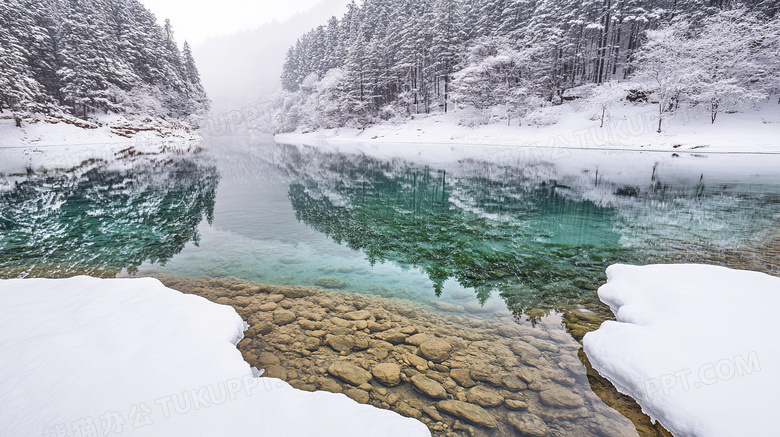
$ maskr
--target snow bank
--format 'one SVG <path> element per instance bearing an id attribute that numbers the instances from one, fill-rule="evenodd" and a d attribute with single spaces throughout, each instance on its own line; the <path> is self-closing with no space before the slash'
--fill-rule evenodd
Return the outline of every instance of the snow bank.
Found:
<path id="1" fill-rule="evenodd" d="M 520 126 L 514 121 L 508 127 L 505 119 L 471 127 L 468 120 L 476 117 L 473 109 L 451 111 L 447 114 L 417 115 L 414 120 L 390 121 L 360 129 L 350 128 L 331 129 L 307 133 L 280 134 L 275 136 L 278 142 L 311 144 L 322 142 L 337 144 L 354 143 L 390 145 L 394 143 L 481 145 L 506 145 L 554 150 L 580 149 L 658 151 L 678 153 L 780 153 L 780 106 L 772 101 L 755 108 L 746 108 L 743 113 L 722 113 L 715 124 L 710 123 L 709 114 L 702 112 L 700 108 L 682 108 L 675 116 L 665 119 L 662 133 L 657 133 L 659 111 L 655 105 L 637 105 L 626 102 L 615 103 L 610 109 L 603 128 L 600 121 L 601 105 L 591 99 L 541 109 L 530 118 L 534 123 Z"/>
<path id="2" fill-rule="evenodd" d="M 201 135 L 187 124 L 148 117 L 141 120 L 137 120 L 115 115 L 101 115 L 93 121 L 87 121 L 63 115 L 57 117 L 45 116 L 27 116 L 23 119 L 21 128 L 17 127 L 12 114 L 0 114 L 0 148 L 16 148 L 58 146 L 66 145 L 73 146 L 90 146 L 108 144 L 139 144 L 144 143 L 167 144 L 186 141 L 196 141 L 201 139 Z"/>
<path id="3" fill-rule="evenodd" d="M 615 264 L 607 269 L 608 283 L 599 289 L 599 297 L 616 313 L 617 321 L 607 321 L 596 331 L 584 336 L 584 349 L 594 368 L 616 386 L 618 390 L 633 397 L 650 417 L 659 421 L 676 436 L 760 436 L 777 435 L 776 412 L 780 404 L 777 391 L 780 387 L 780 350 L 777 346 L 776 312 L 780 307 L 780 279 L 760 273 L 702 265 L 655 265 L 640 267 Z"/>
<path id="4" fill-rule="evenodd" d="M 302 392 L 277 379 L 256 377 L 235 346 L 242 337 L 245 324 L 232 308 L 166 288 L 155 279 L 125 279 L 105 280 L 83 277 L 60 280 L 0 280 L 0 435 L 86 436 L 109 435 L 158 436 L 339 435 L 430 435 L 423 423 L 353 401 L 342 394 Z"/>

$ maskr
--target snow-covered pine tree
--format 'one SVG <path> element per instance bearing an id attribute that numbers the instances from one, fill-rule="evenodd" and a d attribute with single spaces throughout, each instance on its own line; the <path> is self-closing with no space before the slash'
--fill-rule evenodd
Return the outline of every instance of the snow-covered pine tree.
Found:
<path id="1" fill-rule="evenodd" d="M 753 42 L 763 50 L 750 50 L 752 59 L 764 69 L 754 75 L 752 89 L 762 88 L 764 93 L 780 92 L 778 57 L 770 47 L 777 47 L 777 2 L 765 0 L 366 0 L 359 5 L 352 1 L 342 19 L 332 18 L 327 23 L 302 36 L 288 54 L 282 77 L 284 88 L 293 93 L 311 93 L 315 87 L 300 88 L 303 82 L 321 80 L 329 70 L 340 70 L 341 81 L 329 96 L 319 95 L 319 103 L 332 98 L 331 107 L 343 107 L 344 122 L 370 123 L 385 115 L 381 108 L 389 108 L 396 113 L 409 115 L 449 109 L 451 79 L 459 74 L 462 98 L 464 81 L 468 77 L 492 77 L 512 63 L 491 62 L 488 71 L 476 71 L 473 67 L 487 65 L 468 54 L 470 48 L 486 37 L 500 38 L 512 59 L 522 59 L 519 77 L 505 90 L 500 86 L 489 93 L 507 96 L 497 100 L 485 94 L 486 101 L 504 101 L 514 108 L 534 102 L 562 103 L 566 90 L 578 86 L 630 79 L 645 60 L 657 67 L 663 58 L 636 53 L 656 28 L 683 23 L 694 34 L 704 28 L 710 17 L 743 4 L 747 11 L 761 15 L 765 25 L 753 33 L 764 36 Z M 679 91 L 692 95 L 691 84 L 672 86 L 677 79 L 677 70 L 661 80 Z M 290 98 L 291 108 L 306 102 L 307 98 Z M 679 94 L 670 89 L 666 97 L 676 104 Z M 296 107 L 295 116 L 303 120 L 308 111 Z M 719 40 L 714 34 L 707 38 L 711 42 Z M 652 81 L 645 68 L 642 77 Z M 686 33 L 681 41 L 690 39 Z"/>
<path id="2" fill-rule="evenodd" d="M 208 101 L 192 60 L 188 70 L 182 62 L 182 56 L 172 37 L 172 28 L 168 22 L 165 29 L 157 24 L 155 17 L 137 0 L 3 0 L 0 7 L 0 107 L 21 111 L 63 111 L 86 117 L 97 112 L 138 113 L 185 117 L 208 108 Z"/>

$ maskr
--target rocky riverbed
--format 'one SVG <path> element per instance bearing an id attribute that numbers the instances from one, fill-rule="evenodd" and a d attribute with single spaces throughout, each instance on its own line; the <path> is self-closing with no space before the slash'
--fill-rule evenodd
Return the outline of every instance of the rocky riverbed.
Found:
<path id="1" fill-rule="evenodd" d="M 192 279 L 174 276 L 160 276 L 167 286 L 234 307 L 250 326 L 238 347 L 248 363 L 303 390 L 323 390 L 345 394 L 356 401 L 395 411 L 424 422 L 436 436 L 470 435 L 589 436 L 627 436 L 638 435 L 633 423 L 605 404 L 591 389 L 586 367 L 578 355 L 582 346 L 564 328 L 563 319 L 555 315 L 543 318 L 534 326 L 527 322 L 519 322 L 506 313 L 474 315 L 444 311 L 424 304 L 317 288 L 263 285 L 232 278 L 210 278 Z M 593 315 L 584 309 L 566 322 L 584 328 Z"/>

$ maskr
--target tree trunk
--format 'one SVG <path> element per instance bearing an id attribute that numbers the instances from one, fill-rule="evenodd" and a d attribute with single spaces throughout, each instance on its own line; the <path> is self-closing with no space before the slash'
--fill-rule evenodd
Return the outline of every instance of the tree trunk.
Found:
<path id="1" fill-rule="evenodd" d="M 21 128 L 22 126 L 22 118 L 15 114 L 14 117 L 15 123 L 17 128 Z"/>
<path id="2" fill-rule="evenodd" d="M 445 115 L 448 111 L 448 103 L 449 81 L 449 72 L 445 73 L 444 82 L 444 109 Z"/>

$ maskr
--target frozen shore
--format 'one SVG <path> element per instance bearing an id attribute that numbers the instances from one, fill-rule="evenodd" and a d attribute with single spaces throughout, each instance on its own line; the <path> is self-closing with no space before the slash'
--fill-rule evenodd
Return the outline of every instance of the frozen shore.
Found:
<path id="1" fill-rule="evenodd" d="M 473 120 L 487 117 L 472 110 L 456 110 L 446 114 L 420 115 L 411 120 L 396 121 L 392 120 L 363 129 L 347 128 L 330 129 L 321 131 L 279 134 L 275 136 L 277 141 L 289 143 L 319 143 L 343 144 L 358 143 L 384 145 L 396 143 L 474 145 L 497 145 L 552 149 L 579 149 L 657 151 L 679 153 L 780 153 L 780 105 L 770 101 L 757 108 L 748 108 L 741 112 L 720 114 L 713 125 L 708 114 L 697 108 L 682 108 L 674 116 L 664 119 L 662 133 L 658 133 L 658 108 L 654 105 L 637 105 L 626 102 L 616 104 L 608 110 L 602 128 L 600 117 L 602 107 L 583 101 L 543 109 L 535 118 L 533 126 L 525 122 L 520 126 L 513 120 L 510 127 L 500 113 L 494 115 L 490 124 L 475 124 Z"/>
<path id="2" fill-rule="evenodd" d="M 22 127 L 17 127 L 15 118 L 10 112 L 0 113 L 0 148 L 18 148 L 25 149 L 35 147 L 66 146 L 76 146 L 85 147 L 112 144 L 161 144 L 177 142 L 197 141 L 202 138 L 198 130 L 185 123 L 168 121 L 159 118 L 147 117 L 132 119 L 116 115 L 102 115 L 93 120 L 87 121 L 64 115 L 56 116 L 36 115 L 23 117 L 20 123 Z"/>
<path id="3" fill-rule="evenodd" d="M 773 417 L 778 406 L 776 389 L 780 384 L 780 352 L 776 346 L 774 312 L 780 304 L 780 279 L 765 274 L 713 266 L 689 265 L 612 266 L 607 270 L 608 282 L 598 290 L 600 299 L 611 307 L 618 320 L 604 322 L 598 330 L 584 335 L 584 349 L 594 368 L 621 392 L 634 398 L 648 415 L 674 434 L 680 436 L 775 435 L 777 426 Z"/>

